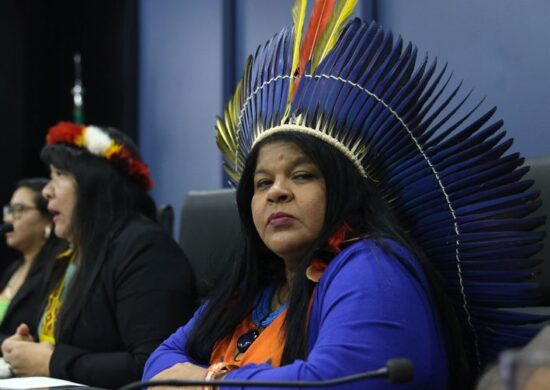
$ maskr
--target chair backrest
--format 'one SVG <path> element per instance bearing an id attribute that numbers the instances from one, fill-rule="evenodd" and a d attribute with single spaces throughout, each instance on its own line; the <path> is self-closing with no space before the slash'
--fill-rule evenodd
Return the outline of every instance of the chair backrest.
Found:
<path id="1" fill-rule="evenodd" d="M 207 191 L 191 191 L 185 199 L 181 215 L 180 244 L 191 262 L 197 281 L 200 296 L 204 297 L 215 285 L 216 279 L 220 277 L 224 268 L 228 264 L 224 264 L 236 250 L 240 242 L 240 224 L 235 199 L 235 191 L 230 189 Z M 534 187 L 541 191 L 543 205 L 534 215 L 550 216 L 550 155 L 536 158 L 527 159 L 526 164 L 532 167 L 525 177 L 535 180 Z M 544 260 L 540 277 L 545 305 L 550 305 L 550 219 L 544 229 L 547 233 L 544 242 L 544 248 L 538 256 Z"/>
<path id="2" fill-rule="evenodd" d="M 172 206 L 168 204 L 161 204 L 157 209 L 157 221 L 168 234 L 172 237 L 174 228 L 174 211 Z"/>
<path id="3" fill-rule="evenodd" d="M 235 191 L 229 189 L 207 191 L 190 191 L 184 201 L 181 214 L 180 235 L 179 242 L 190 261 L 196 278 L 198 291 L 201 298 L 205 297 L 211 289 L 215 287 L 217 280 L 224 275 L 223 271 L 228 269 L 229 264 L 227 263 L 236 252 L 241 241 L 241 226 L 235 200 Z"/>
<path id="4" fill-rule="evenodd" d="M 534 187 L 541 191 L 541 198 L 543 202 L 542 207 L 534 213 L 534 215 L 550 217 L 550 155 L 541 157 L 531 158 L 526 160 L 526 164 L 531 167 L 526 177 L 535 180 Z M 550 305 L 550 220 L 547 220 L 545 228 L 546 234 L 544 241 L 544 248 L 537 256 L 543 259 L 542 272 L 540 277 L 545 305 Z"/>

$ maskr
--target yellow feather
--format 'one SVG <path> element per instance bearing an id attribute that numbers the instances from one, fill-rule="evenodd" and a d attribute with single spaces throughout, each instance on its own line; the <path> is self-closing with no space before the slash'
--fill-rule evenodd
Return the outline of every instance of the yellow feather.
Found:
<path id="1" fill-rule="evenodd" d="M 291 70 L 291 74 L 294 74 L 298 66 L 302 34 L 303 27 L 305 22 L 305 18 L 307 5 L 307 0 L 296 0 L 292 8 L 292 15 L 294 23 L 295 31 L 294 37 L 293 58 L 292 66 Z"/>
<path id="2" fill-rule="evenodd" d="M 341 29 L 353 12 L 357 4 L 357 0 L 340 0 L 336 6 L 334 11 L 327 23 L 327 26 L 323 32 L 314 51 L 311 67 L 311 72 L 313 73 L 315 69 L 334 46 L 340 35 Z"/>
<path id="3" fill-rule="evenodd" d="M 223 168 L 224 170 L 232 180 L 233 182 L 238 183 L 240 180 L 240 176 L 233 170 L 226 165 L 224 165 Z"/>
<path id="4" fill-rule="evenodd" d="M 243 104 L 246 98 L 244 95 L 248 89 L 247 85 L 253 57 L 249 56 L 246 62 L 243 77 L 238 83 L 233 96 L 229 101 L 224 112 L 223 118 L 218 117 L 216 121 L 216 142 L 225 160 L 224 168 L 234 181 L 238 183 L 238 176 L 236 170 L 238 147 L 238 131 L 237 127 L 239 116 L 241 112 Z"/>
<path id="5" fill-rule="evenodd" d="M 294 23 L 294 34 L 293 57 L 292 65 L 290 74 L 294 75 L 298 67 L 300 56 L 300 51 L 303 28 L 305 23 L 305 19 L 307 6 L 307 0 L 296 0 L 291 11 Z M 286 120 L 290 111 L 290 104 L 291 96 L 293 96 L 294 83 L 290 82 L 286 109 L 283 118 L 283 122 Z"/>
<path id="6" fill-rule="evenodd" d="M 217 118 L 216 125 L 217 130 L 216 135 L 216 139 L 219 143 L 223 143 L 223 150 L 231 150 L 235 149 L 235 145 L 232 139 L 232 137 L 225 123 L 219 118 Z"/>

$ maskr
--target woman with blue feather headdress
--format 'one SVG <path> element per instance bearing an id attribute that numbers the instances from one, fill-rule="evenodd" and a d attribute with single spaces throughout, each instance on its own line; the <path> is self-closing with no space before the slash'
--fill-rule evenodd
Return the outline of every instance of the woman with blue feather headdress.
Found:
<path id="1" fill-rule="evenodd" d="M 323 381 L 377 369 L 396 356 L 410 360 L 415 372 L 402 388 L 470 388 L 478 373 L 504 349 L 524 345 L 537 330 L 523 325 L 540 321 L 540 317 L 505 309 L 538 303 L 538 286 L 532 280 L 540 261 L 533 258 L 541 246 L 543 218 L 528 217 L 540 204 L 539 194 L 522 178 L 526 171 L 518 154 L 509 152 L 512 140 L 506 138 L 502 121 L 492 119 L 496 109 L 477 115 L 478 105 L 463 115 L 458 114 L 468 101 L 434 60 L 417 58 L 417 49 L 374 24 L 349 18 L 357 1 L 316 1 L 306 27 L 306 1 L 297 0 L 293 8 L 294 29 L 283 29 L 249 58 L 235 93 L 216 126 L 216 140 L 223 155 L 225 171 L 237 186 L 236 198 L 244 235 L 242 252 L 225 272 L 226 278 L 190 321 L 155 350 L 145 369 L 144 380 L 204 379 L 222 387 L 230 381 Z M 393 385 L 381 378 L 346 383 L 340 388 L 385 388 Z"/>

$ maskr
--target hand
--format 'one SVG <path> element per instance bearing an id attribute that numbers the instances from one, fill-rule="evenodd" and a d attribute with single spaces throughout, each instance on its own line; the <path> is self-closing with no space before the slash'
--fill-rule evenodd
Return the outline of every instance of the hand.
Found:
<path id="1" fill-rule="evenodd" d="M 6 353 L 4 345 L 8 342 L 15 341 L 28 341 L 30 342 L 35 341 L 30 333 L 30 331 L 29 326 L 23 323 L 18 326 L 18 327 L 13 335 L 5 339 L 1 346 L 2 354 L 5 355 Z"/>
<path id="2" fill-rule="evenodd" d="M 191 363 L 178 363 L 173 366 L 161 372 L 150 380 L 166 380 L 170 379 L 189 380 L 195 380 L 200 381 L 204 380 L 206 373 L 206 369 L 202 367 L 195 365 Z M 174 387 L 162 387 L 157 386 L 149 388 L 152 390 L 156 390 L 181 389 Z M 186 387 L 190 389 L 201 390 L 202 386 L 196 387 Z"/>
<path id="3" fill-rule="evenodd" d="M 49 365 L 54 348 L 52 344 L 45 342 L 38 343 L 13 339 L 10 340 L 13 336 L 2 343 L 2 349 L 5 361 L 10 364 L 12 372 L 18 377 L 31 376 L 50 376 Z"/>
<path id="4" fill-rule="evenodd" d="M 16 333 L 13 335 L 19 337 L 21 341 L 34 341 L 34 339 L 31 334 L 30 330 L 27 324 L 23 323 L 21 324 L 20 324 L 16 330 Z"/>
<path id="5" fill-rule="evenodd" d="M 30 330 L 27 324 L 23 323 L 17 327 L 16 331 L 13 335 L 6 339 L 7 340 L 28 341 L 34 341 L 34 339 L 30 332 Z"/>

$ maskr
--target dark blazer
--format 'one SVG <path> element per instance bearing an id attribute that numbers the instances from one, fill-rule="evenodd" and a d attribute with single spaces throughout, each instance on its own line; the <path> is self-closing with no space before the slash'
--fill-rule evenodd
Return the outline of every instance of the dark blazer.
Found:
<path id="1" fill-rule="evenodd" d="M 197 299 L 192 271 L 188 262 L 180 247 L 155 223 L 142 216 L 131 221 L 108 238 L 98 250 L 97 260 L 91 273 L 84 283 L 86 297 L 81 305 L 75 308 L 74 322 L 68 324 L 69 329 L 57 336 L 55 349 L 50 361 L 50 375 L 95 387 L 114 388 L 140 379 L 146 359 L 160 343 L 190 318 L 195 308 Z"/>
<path id="2" fill-rule="evenodd" d="M 12 299 L 3 319 L 0 325 L 0 344 L 8 337 L 12 335 L 21 323 L 27 323 L 33 335 L 37 327 L 42 313 L 42 306 L 44 302 L 43 281 L 43 273 L 46 261 L 51 260 L 38 255 L 29 271 L 26 279 Z M 8 266 L 0 278 L 0 291 L 4 289 L 13 274 L 24 261 L 19 259 Z"/>

